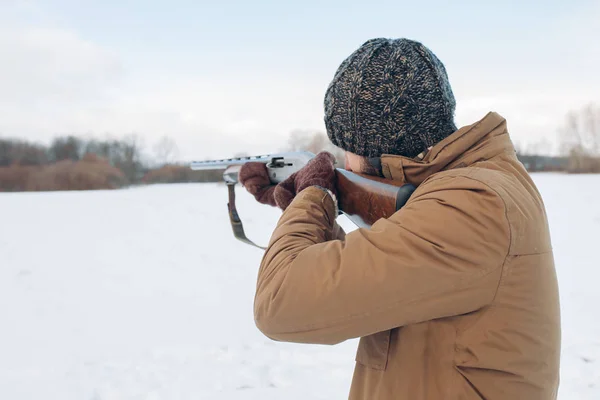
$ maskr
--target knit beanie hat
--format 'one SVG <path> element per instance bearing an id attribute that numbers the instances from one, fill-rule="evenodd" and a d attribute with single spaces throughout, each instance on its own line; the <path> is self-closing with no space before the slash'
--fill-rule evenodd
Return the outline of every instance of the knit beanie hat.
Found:
<path id="1" fill-rule="evenodd" d="M 390 39 L 376 38 L 366 42 L 341 64 L 327 90 L 324 102 L 326 131 L 333 144 L 347 151 L 366 157 L 377 157 L 383 154 L 391 154 L 414 157 L 456 131 L 454 122 L 455 100 L 444 65 L 428 48 L 418 42 L 406 39 Z"/>

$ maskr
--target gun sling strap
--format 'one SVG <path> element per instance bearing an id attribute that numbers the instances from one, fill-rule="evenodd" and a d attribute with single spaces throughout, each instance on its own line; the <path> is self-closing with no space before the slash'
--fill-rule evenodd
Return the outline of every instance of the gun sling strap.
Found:
<path id="1" fill-rule="evenodd" d="M 261 249 L 266 250 L 266 248 L 258 245 L 246 237 L 245 232 L 244 233 L 243 225 L 236 208 L 235 201 L 235 183 L 227 183 L 229 196 L 228 210 L 230 221 L 233 231 L 234 236 L 239 240 L 243 242 L 253 246 Z"/>

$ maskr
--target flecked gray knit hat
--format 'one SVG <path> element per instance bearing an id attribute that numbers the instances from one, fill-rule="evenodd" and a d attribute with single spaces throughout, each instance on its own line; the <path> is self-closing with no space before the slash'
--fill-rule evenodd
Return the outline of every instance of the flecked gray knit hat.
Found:
<path id="1" fill-rule="evenodd" d="M 326 92 L 324 104 L 327 133 L 333 144 L 347 151 L 366 157 L 377 157 L 383 154 L 392 154 L 414 157 L 456 131 L 454 122 L 455 100 L 444 65 L 429 49 L 419 42 L 406 39 L 391 39 L 378 38 L 369 40 L 342 62 Z"/>

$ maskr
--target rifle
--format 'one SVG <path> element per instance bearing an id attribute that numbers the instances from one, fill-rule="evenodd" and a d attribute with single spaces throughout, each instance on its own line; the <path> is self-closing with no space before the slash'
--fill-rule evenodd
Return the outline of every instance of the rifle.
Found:
<path id="1" fill-rule="evenodd" d="M 388 218 L 402 207 L 416 188 L 410 184 L 400 185 L 396 182 L 382 178 L 352 172 L 336 167 L 336 187 L 337 185 L 339 215 L 345 214 L 356 226 L 369 229 L 373 223 L 382 218 Z M 246 237 L 235 203 L 235 186 L 238 182 L 238 176 L 241 166 L 248 162 L 265 162 L 272 183 L 277 184 L 299 170 L 316 155 L 311 152 L 301 151 L 258 156 L 242 157 L 218 160 L 195 161 L 190 164 L 191 170 L 224 170 L 223 178 L 228 188 L 229 201 L 227 205 L 232 228 L 235 237 L 245 243 L 264 249 L 256 244 Z"/>

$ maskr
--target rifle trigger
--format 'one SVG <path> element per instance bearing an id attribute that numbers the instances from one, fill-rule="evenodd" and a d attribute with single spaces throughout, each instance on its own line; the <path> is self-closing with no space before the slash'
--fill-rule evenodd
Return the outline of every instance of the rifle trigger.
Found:
<path id="1" fill-rule="evenodd" d="M 282 168 L 286 166 L 292 166 L 292 164 L 290 163 L 285 163 L 284 158 L 285 157 L 272 157 L 270 162 L 265 165 L 269 168 Z"/>
<path id="2" fill-rule="evenodd" d="M 235 182 L 231 183 L 227 183 L 229 199 L 229 203 L 227 204 L 230 221 L 232 228 L 234 236 L 239 240 L 245 243 L 250 245 L 261 249 L 266 250 L 266 248 L 258 245 L 254 243 L 254 242 L 247 238 L 244 231 L 242 222 L 237 211 L 235 203 Z"/>

